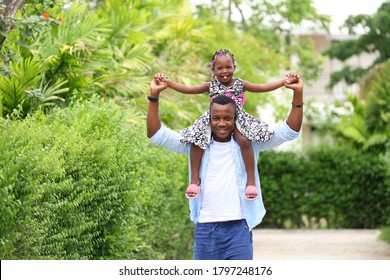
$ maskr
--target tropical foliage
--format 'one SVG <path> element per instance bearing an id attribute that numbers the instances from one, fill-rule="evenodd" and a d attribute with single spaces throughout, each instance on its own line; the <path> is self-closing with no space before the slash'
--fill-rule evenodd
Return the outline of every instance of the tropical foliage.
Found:
<path id="1" fill-rule="evenodd" d="M 357 83 L 360 79 L 366 75 L 371 68 L 376 65 L 387 61 L 390 57 L 390 45 L 389 41 L 390 19 L 390 1 L 385 1 L 378 9 L 375 15 L 363 15 L 351 16 L 345 21 L 344 26 L 350 34 L 355 35 L 357 38 L 341 41 L 331 45 L 329 49 L 325 51 L 325 54 L 332 58 L 344 61 L 356 55 L 363 53 L 368 53 L 377 54 L 377 58 L 372 64 L 365 67 L 353 67 L 348 65 L 339 71 L 332 73 L 329 86 L 332 87 L 336 85 L 339 81 L 344 81 L 348 84 L 352 84 Z M 363 34 L 358 35 L 361 31 L 363 30 Z"/>
<path id="2" fill-rule="evenodd" d="M 390 63 L 388 61 L 372 68 L 369 73 L 361 82 L 361 92 L 365 97 L 364 99 L 355 94 L 347 94 L 348 102 L 335 102 L 336 107 L 329 112 L 327 121 L 321 124 L 316 125 L 320 134 L 331 134 L 336 143 L 345 145 L 350 147 L 356 149 L 377 154 L 384 154 L 389 152 L 390 126 L 390 101 L 389 97 L 390 83 L 386 77 L 390 74 Z"/>
<path id="3" fill-rule="evenodd" d="M 374 15 L 364 15 L 350 16 L 345 22 L 343 27 L 352 35 L 350 39 L 333 43 L 324 53 L 332 59 L 344 61 L 364 53 L 372 54 L 377 57 L 370 66 L 354 68 L 349 63 L 342 69 L 331 74 L 330 87 L 333 87 L 342 80 L 348 84 L 358 84 L 360 88 L 358 93 L 347 93 L 348 102 L 335 102 L 335 108 L 328 111 L 326 123 L 315 125 L 320 131 L 333 135 L 336 142 L 361 150 L 378 154 L 385 154 L 389 152 L 389 117 L 390 101 L 388 94 L 390 85 L 386 77 L 389 73 L 390 45 L 389 34 L 390 20 L 390 2 L 385 0 Z"/>
<path id="4" fill-rule="evenodd" d="M 293 3 L 286 1 L 276 1 L 278 8 L 271 11 L 275 19 L 280 12 L 284 15 L 275 34 L 276 23 L 274 19 L 260 24 L 254 19 L 272 7 L 265 1 L 247 1 L 254 13 L 251 17 L 239 21 L 223 20 L 224 10 L 219 8 L 223 5 L 221 1 L 210 2 L 212 9 L 198 8 L 194 10 L 188 1 L 147 1 L 125 0 L 87 1 L 27 1 L 1 0 L 2 12 L 0 16 L 2 62 L 0 68 L 2 79 L 0 83 L 0 96 L 3 116 L 10 114 L 18 104 L 22 105 L 24 117 L 42 105 L 48 110 L 54 105 L 65 107 L 74 99 L 85 99 L 96 93 L 103 98 L 114 98 L 120 102 L 129 101 L 141 108 L 145 106 L 144 96 L 151 76 L 156 72 L 163 71 L 172 79 L 189 84 L 195 84 L 209 79 L 208 62 L 215 49 L 226 48 L 233 50 L 239 62 L 238 75 L 246 79 L 261 82 L 278 78 L 288 70 L 296 68 L 309 80 L 317 75 L 319 70 L 310 44 L 302 42 L 292 35 L 293 28 L 305 20 L 326 26 L 327 20 L 316 13 L 310 1 Z M 170 101 L 169 109 L 163 112 L 164 120 L 176 127 L 189 124 L 207 105 L 207 96 L 188 97 L 170 93 L 165 98 Z M 249 111 L 255 112 L 258 98 L 250 96 L 255 102 L 247 102 Z M 299 64 L 293 66 L 290 62 L 293 55 L 299 58 Z M 179 111 L 179 120 L 170 115 L 171 110 Z M 307 11 L 297 16 L 291 16 L 297 9 Z M 236 8 L 245 3 L 235 2 Z M 266 94 L 262 101 L 271 100 Z M 16 79 L 22 79 L 23 83 L 15 83 Z M 24 69 L 22 74 L 15 69 Z"/>

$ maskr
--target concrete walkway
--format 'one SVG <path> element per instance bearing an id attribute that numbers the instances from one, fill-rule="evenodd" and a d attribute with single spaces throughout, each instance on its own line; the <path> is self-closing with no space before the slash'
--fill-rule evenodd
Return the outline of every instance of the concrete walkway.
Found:
<path id="1" fill-rule="evenodd" d="M 263 229 L 253 229 L 254 255 L 254 260 L 390 260 L 390 245 L 380 240 L 379 239 L 380 230 L 285 230 Z"/>

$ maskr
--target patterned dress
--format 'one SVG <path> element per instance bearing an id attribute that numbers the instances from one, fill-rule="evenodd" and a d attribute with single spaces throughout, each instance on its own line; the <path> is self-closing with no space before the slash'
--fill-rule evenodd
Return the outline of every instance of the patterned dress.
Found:
<path id="1" fill-rule="evenodd" d="M 259 142 L 264 142 L 268 140 L 273 136 L 274 132 L 269 130 L 267 124 L 263 122 L 258 118 L 256 118 L 247 113 L 243 108 L 246 99 L 243 90 L 243 82 L 241 79 L 237 78 L 233 86 L 227 87 L 222 84 L 216 79 L 210 82 L 210 88 L 209 92 L 210 100 L 220 95 L 225 95 L 231 97 L 237 105 L 237 115 L 235 123 L 238 130 L 247 138 L 252 141 Z M 203 149 L 206 149 L 210 143 L 212 138 L 210 123 L 210 111 L 208 107 L 205 113 L 198 118 L 193 125 L 180 131 L 181 135 L 184 137 L 181 141 L 184 143 L 191 143 L 196 145 Z"/>

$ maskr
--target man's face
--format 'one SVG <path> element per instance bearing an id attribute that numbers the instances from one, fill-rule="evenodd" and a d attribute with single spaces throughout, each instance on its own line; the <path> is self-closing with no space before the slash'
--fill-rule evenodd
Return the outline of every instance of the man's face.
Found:
<path id="1" fill-rule="evenodd" d="M 214 140 L 220 142 L 226 142 L 230 141 L 232 133 L 235 127 L 235 109 L 233 104 L 228 104 L 224 105 L 213 103 L 210 109 L 210 124 L 212 132 L 213 132 Z"/>

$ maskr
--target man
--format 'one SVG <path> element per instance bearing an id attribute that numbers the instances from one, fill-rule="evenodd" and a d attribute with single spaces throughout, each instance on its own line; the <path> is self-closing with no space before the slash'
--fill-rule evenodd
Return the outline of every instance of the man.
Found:
<path id="1" fill-rule="evenodd" d="M 196 198 L 189 201 L 190 207 L 190 218 L 196 224 L 194 235 L 194 259 L 200 259 L 225 260 L 229 259 L 240 260 L 249 260 L 253 258 L 252 229 L 260 223 L 265 214 L 265 210 L 261 196 L 260 181 L 256 164 L 256 185 L 258 189 L 259 197 L 255 200 L 245 200 L 246 172 L 239 145 L 234 141 L 233 133 L 235 122 L 235 103 L 230 97 L 220 96 L 212 100 L 210 107 L 210 124 L 213 136 L 213 140 L 203 155 L 200 171 L 201 185 L 201 192 Z M 303 83 L 300 77 L 294 74 L 290 81 L 298 80 L 291 84 L 288 77 L 284 86 L 293 90 L 292 107 L 286 121 L 277 125 L 274 129 L 274 136 L 266 142 L 251 142 L 257 163 L 260 151 L 267 150 L 297 138 L 301 128 L 303 113 Z M 157 84 L 153 79 L 150 88 L 149 105 L 147 115 L 147 136 L 157 145 L 178 153 L 190 154 L 191 145 L 182 143 L 180 134 L 162 125 L 159 114 L 159 105 L 158 101 L 160 94 L 168 85 L 161 83 Z"/>

